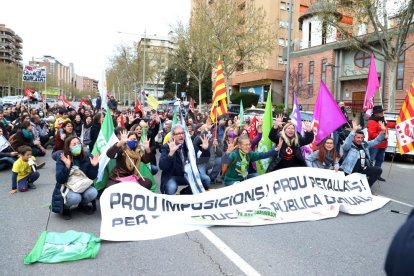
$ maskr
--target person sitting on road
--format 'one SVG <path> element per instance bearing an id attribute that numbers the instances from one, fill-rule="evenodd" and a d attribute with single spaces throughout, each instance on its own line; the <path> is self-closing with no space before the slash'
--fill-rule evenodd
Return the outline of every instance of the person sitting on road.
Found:
<path id="1" fill-rule="evenodd" d="M 57 131 L 55 135 L 55 143 L 52 152 L 52 159 L 56 161 L 60 155 L 64 147 L 64 140 L 70 137 L 77 137 L 75 131 L 74 133 L 73 124 L 71 121 L 67 121 L 62 124 L 62 128 L 58 130 Z"/>
<path id="2" fill-rule="evenodd" d="M 4 137 L 3 132 L 3 131 L 0 127 L 0 149 L 1 147 L 0 154 L 0 171 L 3 170 L 7 170 L 11 168 L 12 168 L 13 164 L 17 159 L 18 152 L 14 151 L 12 147 L 10 146 L 11 145 L 7 146 L 8 145 L 6 137 Z"/>
<path id="3" fill-rule="evenodd" d="M 384 140 L 385 136 L 385 126 L 383 122 L 379 122 L 382 130 L 380 134 L 373 140 L 366 142 L 364 140 L 364 133 L 358 129 L 358 126 L 355 120 L 352 121 L 353 128 L 343 144 L 343 161 L 340 167 L 346 174 L 357 173 L 361 173 L 366 175 L 368 179 L 369 186 L 372 186 L 378 179 L 381 176 L 382 170 L 380 167 L 372 166 L 371 160 L 369 152 L 369 148 L 370 148 L 380 143 Z"/>
<path id="4" fill-rule="evenodd" d="M 327 169 L 338 171 L 339 169 L 339 163 L 340 157 L 334 146 L 334 139 L 329 137 L 318 144 L 318 149 L 314 151 L 306 157 L 306 163 L 308 167 L 312 167 L 316 168 Z"/>
<path id="5" fill-rule="evenodd" d="M 39 172 L 35 169 L 35 165 L 34 161 L 35 159 L 32 155 L 32 148 L 26 145 L 18 147 L 18 151 L 21 156 L 14 162 L 12 170 L 12 188 L 9 194 L 14 194 L 18 191 L 21 192 L 25 192 L 29 189 L 36 189 L 34 183 L 40 176 Z"/>
<path id="6" fill-rule="evenodd" d="M 30 121 L 26 120 L 21 123 L 21 129 L 20 129 L 15 133 L 14 137 L 10 137 L 10 141 L 11 145 L 14 149 L 18 149 L 21 146 L 26 145 L 31 147 L 33 156 L 45 156 L 46 152 L 46 151 L 39 140 L 35 141 L 33 131 L 33 127 Z"/>
<path id="7" fill-rule="evenodd" d="M 62 214 L 65 219 L 72 219 L 70 208 L 73 206 L 78 206 L 78 209 L 86 214 L 92 214 L 96 209 L 94 202 L 99 192 L 92 185 L 87 188 L 81 193 L 72 191 L 67 185 L 71 176 L 71 170 L 79 169 L 85 176 L 91 180 L 96 179 L 98 174 L 99 154 L 96 153 L 93 157 L 84 153 L 80 140 L 76 136 L 73 136 L 66 138 L 63 150 L 58 158 L 56 162 L 56 184 L 53 192 L 51 208 L 52 212 Z M 92 207 L 88 204 L 92 202 Z"/>
<path id="8" fill-rule="evenodd" d="M 180 124 L 176 124 L 171 128 L 172 137 L 168 143 L 164 144 L 161 148 L 161 155 L 159 161 L 159 167 L 162 171 L 161 180 L 161 188 L 160 186 L 161 193 L 172 195 L 176 193 L 179 185 L 187 185 L 187 187 L 180 191 L 180 194 L 191 194 L 191 190 L 188 182 L 184 175 L 185 175 L 185 164 L 188 159 L 188 149 L 185 140 L 185 135 L 184 127 Z M 210 156 L 208 137 L 203 137 L 201 147 L 200 145 L 201 153 L 200 158 L 208 157 Z M 205 187 L 203 188 L 207 189 L 210 187 Z"/>
<path id="9" fill-rule="evenodd" d="M 259 152 L 252 152 L 250 139 L 247 135 L 243 135 L 237 138 L 237 146 L 235 150 L 231 152 L 229 156 L 223 159 L 223 170 L 222 174 L 224 175 L 224 184 L 228 186 L 241 181 L 258 176 L 258 173 L 249 173 L 249 167 L 250 163 L 262 159 L 271 158 L 274 154 L 280 150 L 282 144 L 281 140 L 277 147 L 268 151 L 263 153 Z"/>
<path id="10" fill-rule="evenodd" d="M 140 162 L 147 163 L 150 152 L 149 141 L 147 138 L 142 146 L 138 142 L 138 138 L 135 132 L 128 132 L 124 129 L 120 133 L 120 140 L 107 150 L 107 156 L 112 159 L 116 159 L 116 167 L 111 171 L 107 185 L 108 187 L 114 184 L 126 181 L 131 181 L 136 182 L 145 188 L 150 189 L 152 185 L 152 181 L 150 179 L 143 177 L 139 171 L 140 166 Z M 116 131 L 120 131 L 118 127 Z"/>
<path id="11" fill-rule="evenodd" d="M 305 123 L 305 132 L 304 137 L 299 133 L 297 131 L 295 126 L 291 123 L 287 122 L 278 135 L 278 131 L 282 123 L 282 118 L 278 117 L 274 126 L 269 133 L 269 139 L 276 144 L 282 143 L 281 149 L 277 153 L 273 158 L 268 167 L 266 172 L 271 172 L 279 169 L 291 167 L 305 167 L 306 163 L 303 156 L 300 148 L 313 142 L 314 134 L 311 130 L 311 126 L 309 122 Z"/>

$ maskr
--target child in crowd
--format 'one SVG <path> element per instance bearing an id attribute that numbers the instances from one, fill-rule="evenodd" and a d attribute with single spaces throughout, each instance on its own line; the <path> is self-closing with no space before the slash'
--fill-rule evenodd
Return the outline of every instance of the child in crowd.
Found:
<path id="1" fill-rule="evenodd" d="M 20 156 L 13 164 L 12 173 L 12 189 L 9 194 L 13 194 L 17 193 L 17 188 L 21 192 L 25 192 L 29 189 L 36 189 L 34 182 L 38 179 L 40 175 L 36 169 L 34 160 L 36 159 L 32 155 L 32 150 L 30 146 L 23 145 L 18 148 L 18 152 Z"/>

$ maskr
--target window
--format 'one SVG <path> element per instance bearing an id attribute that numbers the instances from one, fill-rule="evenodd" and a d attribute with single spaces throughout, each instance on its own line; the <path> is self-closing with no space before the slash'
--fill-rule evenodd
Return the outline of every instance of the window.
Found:
<path id="1" fill-rule="evenodd" d="M 283 10 L 287 10 L 287 3 L 283 1 L 281 1 L 280 4 L 280 9 Z"/>
<path id="2" fill-rule="evenodd" d="M 279 23 L 279 28 L 288 28 L 288 22 L 286 21 L 280 20 Z"/>
<path id="3" fill-rule="evenodd" d="M 355 54 L 354 58 L 354 62 L 355 66 L 363 68 L 368 66 L 370 64 L 371 54 L 367 53 L 363 51 L 359 51 Z"/>
<path id="4" fill-rule="evenodd" d="M 325 45 L 326 44 L 327 36 L 327 23 L 324 21 L 322 24 L 322 45 Z"/>
<path id="5" fill-rule="evenodd" d="M 279 46 L 285 46 L 285 39 L 283 38 L 279 38 L 278 41 Z"/>
<path id="6" fill-rule="evenodd" d="M 323 60 L 322 58 L 321 73 L 321 78 L 325 83 L 326 81 L 326 74 L 327 60 L 325 57 Z"/>
<path id="7" fill-rule="evenodd" d="M 402 90 L 403 88 L 404 74 L 405 58 L 405 54 L 403 53 L 400 57 L 397 66 L 397 70 L 396 85 L 396 89 L 398 90 Z"/>
<path id="8" fill-rule="evenodd" d="M 308 47 L 311 47 L 311 38 L 312 28 L 312 24 L 313 23 L 309 22 L 308 37 Z"/>
<path id="9" fill-rule="evenodd" d="M 309 94 L 312 95 L 313 93 L 313 89 L 314 73 L 314 61 L 310 61 L 309 64 Z"/>
<path id="10" fill-rule="evenodd" d="M 284 57 L 280 56 L 278 58 L 278 63 L 280 64 L 284 64 L 283 58 Z"/>
<path id="11" fill-rule="evenodd" d="M 300 91 L 302 87 L 303 70 L 303 65 L 304 64 L 300 63 L 298 65 L 298 90 Z"/>

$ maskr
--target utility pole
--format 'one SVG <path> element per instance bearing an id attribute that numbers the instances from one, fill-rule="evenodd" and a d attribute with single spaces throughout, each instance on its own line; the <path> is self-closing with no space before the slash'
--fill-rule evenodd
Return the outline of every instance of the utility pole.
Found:
<path id="1" fill-rule="evenodd" d="M 293 11 L 292 6 L 292 0 L 289 0 L 289 9 L 288 28 L 288 38 L 287 57 L 286 71 L 285 88 L 285 98 L 284 105 L 286 110 L 288 110 L 288 104 L 289 90 L 290 70 L 290 57 L 291 43 L 291 39 L 292 19 L 292 15 Z"/>

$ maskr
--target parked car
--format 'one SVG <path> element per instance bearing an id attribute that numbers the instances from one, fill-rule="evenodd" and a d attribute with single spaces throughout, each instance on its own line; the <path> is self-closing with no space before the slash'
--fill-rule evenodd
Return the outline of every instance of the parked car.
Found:
<path id="1" fill-rule="evenodd" d="M 226 119 L 234 119 L 234 117 L 239 115 L 240 111 L 240 105 L 236 104 L 229 104 L 228 107 L 227 113 L 221 116 L 224 117 Z"/>
<path id="2" fill-rule="evenodd" d="M 255 115 L 258 118 L 263 118 L 265 111 L 265 109 L 257 108 L 249 108 L 244 111 L 244 115 L 245 119 L 248 118 L 250 120 L 254 118 Z"/>
<path id="3" fill-rule="evenodd" d="M 7 96 L 2 98 L 1 101 L 3 105 L 16 105 L 16 104 L 21 102 L 25 103 L 27 102 L 27 98 L 21 95 L 18 95 L 14 96 Z"/>
<path id="4" fill-rule="evenodd" d="M 314 112 L 308 111 L 300 111 L 301 119 L 303 121 L 312 121 L 313 113 Z"/>

